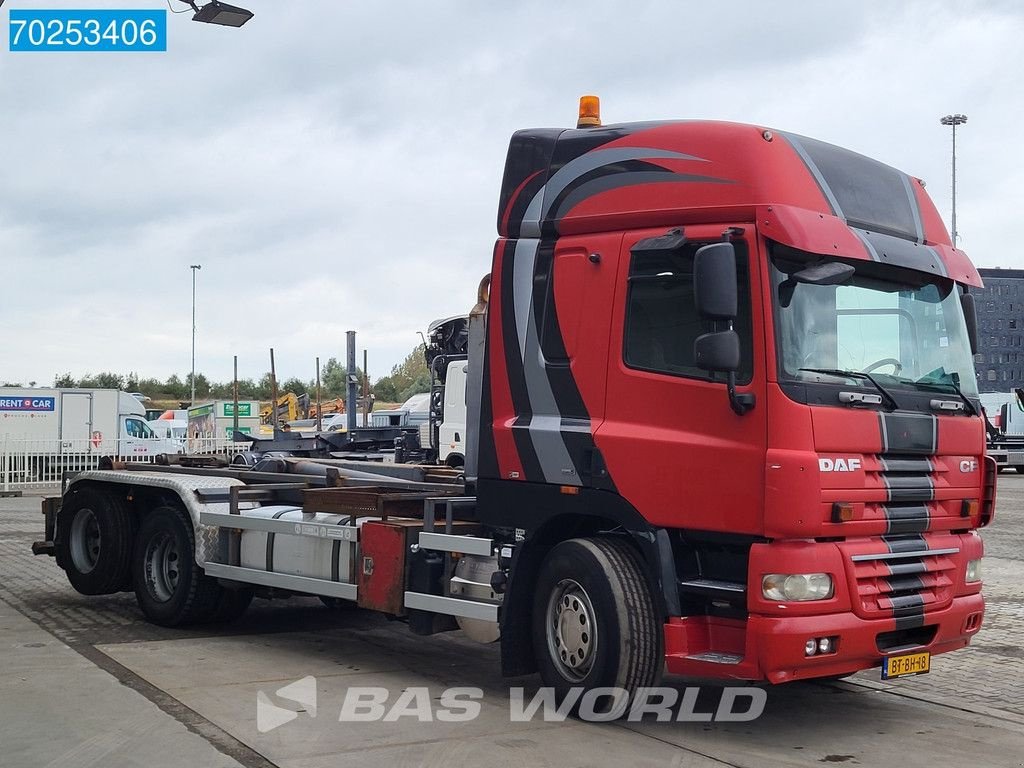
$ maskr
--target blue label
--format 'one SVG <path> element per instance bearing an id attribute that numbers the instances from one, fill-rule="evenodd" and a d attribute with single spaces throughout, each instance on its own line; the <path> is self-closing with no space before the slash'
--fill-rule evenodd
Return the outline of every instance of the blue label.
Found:
<path id="1" fill-rule="evenodd" d="M 9 13 L 9 49 L 14 52 L 33 51 L 93 51 L 166 52 L 166 10 L 96 10 L 74 9 L 49 10 L 37 9 L 12 9 Z"/>
<path id="2" fill-rule="evenodd" d="M 4 398 L 0 397 L 0 411 L 37 412 L 55 410 L 55 397 L 35 397 L 19 396 L 11 398 Z"/>

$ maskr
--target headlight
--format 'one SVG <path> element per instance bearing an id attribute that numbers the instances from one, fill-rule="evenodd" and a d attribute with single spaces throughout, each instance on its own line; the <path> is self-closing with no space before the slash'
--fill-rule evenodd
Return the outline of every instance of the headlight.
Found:
<path id="1" fill-rule="evenodd" d="M 966 569 L 966 582 L 969 583 L 977 582 L 981 581 L 981 558 L 968 561 Z"/>
<path id="2" fill-rule="evenodd" d="M 833 593 L 833 583 L 830 575 L 823 573 L 813 573 L 809 574 L 768 574 L 763 577 L 762 584 L 762 591 L 764 598 L 773 601 L 805 601 L 820 600 L 830 598 Z"/>

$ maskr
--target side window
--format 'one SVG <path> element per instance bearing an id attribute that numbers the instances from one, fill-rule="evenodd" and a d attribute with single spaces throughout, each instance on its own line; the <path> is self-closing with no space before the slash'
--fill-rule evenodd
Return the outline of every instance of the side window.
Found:
<path id="1" fill-rule="evenodd" d="M 129 436 L 137 438 L 152 437 L 153 434 L 150 428 L 143 421 L 136 419 L 126 419 L 126 431 Z"/>
<path id="2" fill-rule="evenodd" d="M 628 367 L 668 374 L 714 380 L 724 380 L 724 374 L 712 374 L 696 366 L 693 353 L 694 341 L 702 334 L 713 330 L 711 324 L 698 317 L 694 303 L 693 280 L 693 262 L 696 251 L 707 243 L 695 241 L 671 252 L 639 252 L 631 256 L 624 338 L 624 360 Z M 752 335 L 748 259 L 745 243 L 739 241 L 735 244 L 739 295 L 738 312 L 734 327 L 740 337 L 741 363 L 737 376 L 738 383 L 748 383 L 752 376 Z"/>

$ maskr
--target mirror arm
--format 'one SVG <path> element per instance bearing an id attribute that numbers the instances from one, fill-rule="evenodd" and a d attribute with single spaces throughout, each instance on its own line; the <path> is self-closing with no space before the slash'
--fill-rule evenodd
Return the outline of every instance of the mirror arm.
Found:
<path id="1" fill-rule="evenodd" d="M 727 390 L 731 408 L 736 414 L 741 416 L 754 408 L 756 400 L 755 395 L 751 393 L 737 393 L 736 388 L 736 377 L 735 372 L 730 371 L 727 375 Z"/>

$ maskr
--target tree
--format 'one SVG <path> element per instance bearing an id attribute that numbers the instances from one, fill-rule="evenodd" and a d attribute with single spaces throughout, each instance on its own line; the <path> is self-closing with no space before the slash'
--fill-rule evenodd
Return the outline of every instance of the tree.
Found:
<path id="1" fill-rule="evenodd" d="M 77 383 L 74 377 L 68 372 L 66 373 L 56 375 L 54 379 L 54 388 L 72 388 L 77 386 Z"/>
<path id="2" fill-rule="evenodd" d="M 111 372 L 102 372 L 94 375 L 88 373 L 76 382 L 78 387 L 87 388 L 92 388 L 115 389 L 124 390 L 125 376 Z"/>
<path id="3" fill-rule="evenodd" d="M 393 403 L 399 401 L 398 392 L 393 378 L 388 375 L 377 380 L 372 389 L 375 399 L 380 402 Z"/>
<path id="4" fill-rule="evenodd" d="M 334 357 L 330 357 L 321 369 L 321 390 L 324 395 L 330 397 L 344 397 L 346 393 L 347 379 L 347 372 L 345 367 Z"/>
<path id="5" fill-rule="evenodd" d="M 390 376 L 383 377 L 377 381 L 373 389 L 376 399 L 382 402 L 402 402 L 414 394 L 429 391 L 431 386 L 431 377 L 423 353 L 422 345 L 417 345 L 401 363 L 393 367 Z"/>
<path id="6" fill-rule="evenodd" d="M 268 371 L 261 378 L 257 386 L 257 394 L 260 399 L 267 400 L 271 398 L 272 392 L 271 375 Z"/>
<path id="7" fill-rule="evenodd" d="M 307 383 L 305 383 L 296 377 L 292 377 L 282 383 L 279 387 L 279 394 L 290 392 L 296 395 L 306 394 L 311 389 Z"/>
<path id="8" fill-rule="evenodd" d="M 197 398 L 209 398 L 211 386 L 206 376 L 198 372 L 195 376 L 195 394 Z M 192 382 L 192 375 L 190 372 L 185 378 L 185 390 L 191 396 Z"/>
<path id="9" fill-rule="evenodd" d="M 188 389 L 182 381 L 176 374 L 172 374 L 166 381 L 163 387 L 165 392 L 175 399 L 182 399 L 188 395 Z"/>

